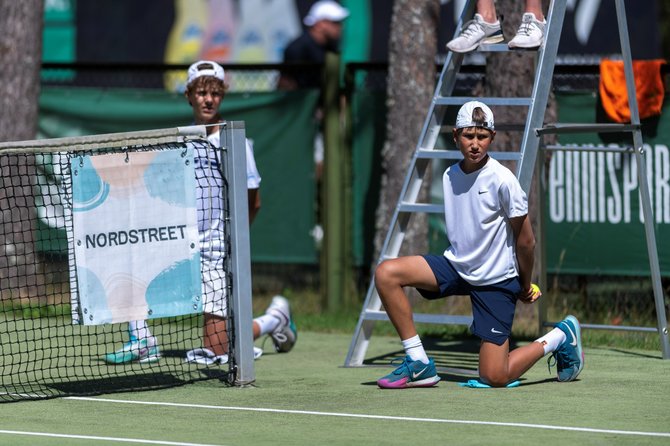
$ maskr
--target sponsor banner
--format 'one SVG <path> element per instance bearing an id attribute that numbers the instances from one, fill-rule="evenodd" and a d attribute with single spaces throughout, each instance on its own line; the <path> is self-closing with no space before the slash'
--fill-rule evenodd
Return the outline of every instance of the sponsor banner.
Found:
<path id="1" fill-rule="evenodd" d="M 631 153 L 582 151 L 578 152 L 555 152 L 552 156 L 548 173 L 546 217 L 547 264 L 550 271 L 576 273 L 601 273 L 631 275 L 647 275 L 649 271 L 649 261 L 644 223 L 644 216 L 639 194 L 640 177 L 635 155 Z M 670 246 L 664 242 L 670 235 L 670 151 L 667 145 L 658 143 L 653 145 L 644 144 L 646 174 L 661 270 L 666 272 L 670 271 Z"/>
<path id="2" fill-rule="evenodd" d="M 91 325 L 182 315 L 202 311 L 194 168 L 192 148 L 150 152 L 137 152 L 75 157 L 71 159 L 73 211 L 73 244 L 75 257 L 77 284 L 73 307 L 79 305 L 80 324 Z"/>

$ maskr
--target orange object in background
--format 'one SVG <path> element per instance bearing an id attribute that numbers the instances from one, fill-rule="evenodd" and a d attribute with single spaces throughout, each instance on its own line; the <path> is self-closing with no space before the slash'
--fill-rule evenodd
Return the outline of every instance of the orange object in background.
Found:
<path id="1" fill-rule="evenodd" d="M 662 58 L 652 60 L 639 60 L 633 61 L 633 71 L 640 119 L 647 118 L 660 115 L 664 99 L 664 85 L 661 70 L 662 65 L 666 63 Z M 629 123 L 631 119 L 628 101 L 623 61 L 615 61 L 603 59 L 600 64 L 600 81 L 599 86 L 600 96 L 603 108 L 607 114 L 613 121 L 621 123 Z"/>

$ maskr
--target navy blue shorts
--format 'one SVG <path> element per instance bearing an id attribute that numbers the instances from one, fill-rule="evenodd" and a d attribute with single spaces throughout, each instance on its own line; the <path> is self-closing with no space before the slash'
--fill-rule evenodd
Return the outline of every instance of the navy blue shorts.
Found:
<path id="1" fill-rule="evenodd" d="M 420 289 L 416 290 L 425 298 L 431 300 L 453 295 L 469 295 L 471 299 L 473 318 L 473 322 L 470 328 L 472 333 L 486 341 L 501 345 L 510 337 L 515 311 L 517 297 L 521 290 L 521 285 L 518 277 L 511 278 L 491 285 L 478 286 L 472 285 L 463 279 L 457 272 L 446 257 L 442 255 L 425 255 L 424 258 L 432 270 L 437 280 L 439 291 L 435 292 Z"/>

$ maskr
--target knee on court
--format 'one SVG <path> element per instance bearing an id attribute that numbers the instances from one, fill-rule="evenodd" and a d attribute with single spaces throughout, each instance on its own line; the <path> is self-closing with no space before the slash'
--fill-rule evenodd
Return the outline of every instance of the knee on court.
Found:
<path id="1" fill-rule="evenodd" d="M 493 387 L 505 387 L 510 381 L 508 377 L 497 374 L 487 375 L 489 374 L 480 374 L 480 380 L 485 383 Z"/>

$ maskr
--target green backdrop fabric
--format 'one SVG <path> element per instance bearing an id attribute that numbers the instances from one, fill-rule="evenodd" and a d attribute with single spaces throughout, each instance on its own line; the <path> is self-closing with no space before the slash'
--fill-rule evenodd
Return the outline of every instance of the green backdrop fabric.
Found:
<path id="1" fill-rule="evenodd" d="M 360 90 L 352 94 L 352 106 L 351 115 L 353 132 L 352 143 L 352 211 L 353 263 L 358 266 L 370 265 L 373 260 L 373 243 L 376 224 L 376 211 L 379 200 L 379 187 L 381 176 L 381 150 L 384 143 L 386 114 L 385 93 Z"/>
<path id="2" fill-rule="evenodd" d="M 317 127 L 313 119 L 313 112 L 318 96 L 318 91 L 294 91 L 296 92 L 232 93 L 227 95 L 221 107 L 223 119 L 245 122 L 247 137 L 254 141 L 254 153 L 262 179 L 261 188 L 262 207 L 251 229 L 252 260 L 259 262 L 316 263 L 318 257 L 315 245 L 310 233 L 315 223 L 315 190 L 313 158 L 313 142 Z M 191 110 L 183 96 L 162 91 L 145 90 L 61 88 L 52 87 L 41 90 L 39 131 L 42 138 L 98 134 L 182 126 L 191 123 Z M 37 236 L 37 246 L 45 251 L 63 252 L 63 234 L 55 235 L 41 224 Z"/>

